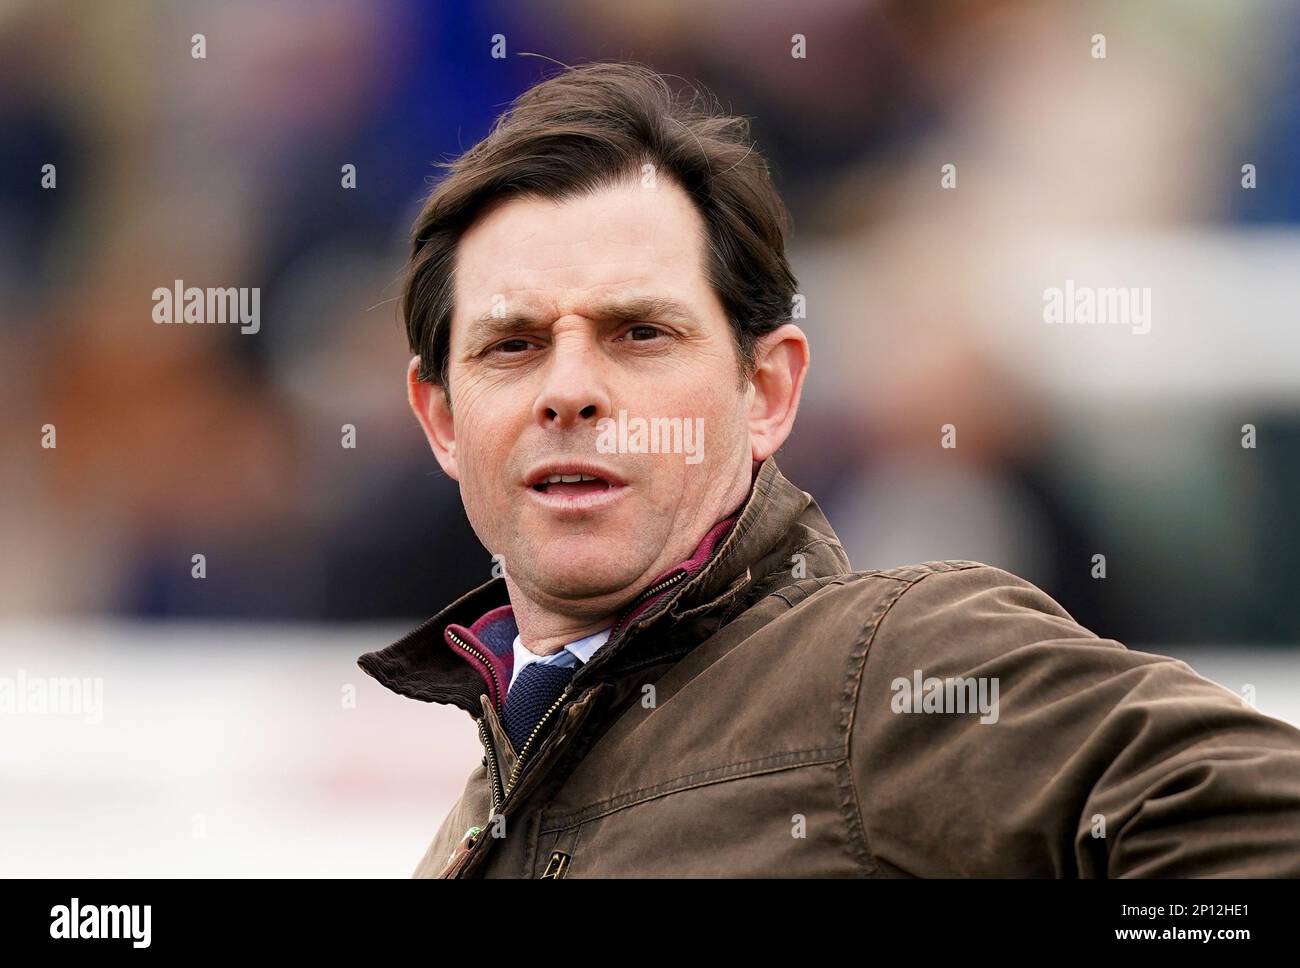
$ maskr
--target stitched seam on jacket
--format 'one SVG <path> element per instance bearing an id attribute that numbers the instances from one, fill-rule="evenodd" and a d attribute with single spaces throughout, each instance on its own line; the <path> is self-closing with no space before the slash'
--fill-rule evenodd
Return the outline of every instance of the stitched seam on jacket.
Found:
<path id="1" fill-rule="evenodd" d="M 791 608 L 795 607 L 830 585 L 845 584 L 850 580 L 852 576 L 840 575 L 808 579 L 804 579 L 771 592 L 770 596 L 781 598 Z"/>
<path id="2" fill-rule="evenodd" d="M 852 750 L 851 746 L 853 725 L 857 707 L 857 700 L 868 655 L 880 625 L 896 603 L 906 592 L 932 575 L 988 566 L 963 560 L 957 561 L 931 562 L 926 565 L 942 564 L 948 567 L 927 570 L 909 580 L 899 580 L 896 576 L 868 573 L 862 577 L 890 577 L 902 582 L 896 592 L 876 606 L 868 622 L 864 624 L 862 641 L 855 645 L 855 654 L 860 649 L 860 655 L 853 655 L 846 683 L 846 704 L 843 712 L 846 755 L 843 764 L 844 775 L 842 781 L 851 797 L 853 810 L 846 802 L 846 820 L 852 836 L 853 828 L 857 828 L 868 867 L 868 873 L 874 873 L 879 863 L 873 854 L 866 831 L 866 822 L 853 774 Z"/>
<path id="3" fill-rule="evenodd" d="M 875 873 L 878 865 L 870 846 L 860 800 L 854 779 L 851 742 L 853 724 L 865 661 L 880 624 L 893 606 L 916 581 L 901 583 L 890 596 L 878 603 L 863 627 L 862 635 L 850 654 L 850 661 L 846 676 L 844 706 L 841 715 L 845 755 L 840 768 L 841 803 L 848 832 L 847 844 L 861 843 L 861 853 L 854 853 L 854 860 L 866 867 L 867 873 Z"/>
<path id="4" fill-rule="evenodd" d="M 768 596 L 778 594 L 789 585 L 769 591 L 764 590 L 766 586 L 771 585 L 786 577 L 787 571 L 783 567 L 775 570 L 756 583 L 748 590 L 748 594 L 752 596 L 755 604 Z M 816 536 L 790 553 L 792 558 L 795 555 L 804 554 L 817 545 L 824 545 L 832 550 L 840 545 L 836 542 L 813 531 Z M 844 578 L 849 572 L 840 572 L 833 575 L 821 576 L 826 579 Z M 843 552 L 841 547 L 841 557 Z"/>
<path id="5" fill-rule="evenodd" d="M 812 532 L 815 536 L 792 554 L 802 554 L 819 545 L 825 546 L 829 550 L 834 551 L 838 550 L 839 556 L 848 565 L 848 558 L 840 542 L 820 534 L 819 532 Z M 850 572 L 846 571 L 837 573 L 841 576 Z"/>
<path id="6" fill-rule="evenodd" d="M 607 799 L 552 819 L 542 832 L 550 833 L 592 820 L 647 801 L 689 789 L 787 769 L 836 761 L 843 758 L 843 746 L 834 746 L 800 750 L 742 761 L 684 775 Z"/>

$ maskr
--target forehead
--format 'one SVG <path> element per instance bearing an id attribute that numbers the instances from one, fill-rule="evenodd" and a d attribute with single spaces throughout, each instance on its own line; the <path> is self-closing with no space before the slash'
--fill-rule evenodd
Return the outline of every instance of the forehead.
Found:
<path id="1" fill-rule="evenodd" d="M 643 188 L 639 179 L 563 200 L 528 197 L 510 198 L 490 208 L 461 238 L 456 255 L 453 339 L 496 301 L 515 307 L 523 305 L 555 317 L 582 312 L 584 306 L 625 291 L 670 297 L 692 306 L 701 318 L 720 310 L 706 276 L 704 259 L 706 230 L 702 218 L 682 188 L 668 179 L 658 178 L 656 189 Z"/>

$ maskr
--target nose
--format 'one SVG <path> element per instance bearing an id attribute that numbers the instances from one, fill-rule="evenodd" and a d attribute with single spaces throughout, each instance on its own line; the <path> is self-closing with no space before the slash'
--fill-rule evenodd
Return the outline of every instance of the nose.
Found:
<path id="1" fill-rule="evenodd" d="M 544 429 L 572 429 L 587 423 L 594 425 L 599 420 L 610 415 L 611 408 L 601 355 L 590 334 L 585 332 L 570 332 L 555 338 L 550 357 L 545 366 L 542 386 L 535 401 L 534 410 L 537 421 Z"/>

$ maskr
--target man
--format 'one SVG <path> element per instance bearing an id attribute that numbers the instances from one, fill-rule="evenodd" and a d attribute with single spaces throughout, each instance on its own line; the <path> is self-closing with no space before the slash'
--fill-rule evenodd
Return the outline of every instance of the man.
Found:
<path id="1" fill-rule="evenodd" d="M 1089 876 L 1300 875 L 1300 734 L 1172 659 L 1130 651 L 1081 627 L 1043 591 L 994 567 L 958 560 L 855 573 L 816 501 L 780 474 L 773 456 L 790 433 L 810 360 L 806 336 L 789 318 L 796 285 L 784 253 L 786 213 L 742 120 L 718 114 L 709 101 L 675 95 L 661 77 L 639 66 L 595 65 L 563 72 L 524 93 L 485 139 L 454 162 L 417 220 L 403 307 L 414 357 L 407 375 L 410 403 L 443 470 L 458 483 L 470 523 L 504 570 L 388 648 L 360 657 L 360 667 L 398 694 L 458 706 L 476 719 L 485 754 L 418 866 L 416 876 Z"/>

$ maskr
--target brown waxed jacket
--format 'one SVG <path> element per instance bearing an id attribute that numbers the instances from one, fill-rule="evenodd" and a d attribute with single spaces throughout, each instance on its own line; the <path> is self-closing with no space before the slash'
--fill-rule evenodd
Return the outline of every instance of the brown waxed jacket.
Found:
<path id="1" fill-rule="evenodd" d="M 741 512 L 620 619 L 607 643 L 582 667 L 519 757 L 500 726 L 501 645 L 491 620 L 509 613 L 503 579 L 495 579 L 461 598 L 399 642 L 358 660 L 365 671 L 402 696 L 458 705 L 478 720 L 486 754 L 414 871 L 417 877 L 773 876 L 990 876 L 1071 877 L 1300 876 L 1300 730 L 1256 711 L 1179 660 L 1130 650 L 1081 627 L 1042 590 L 999 569 L 969 561 L 934 562 L 882 571 L 853 572 L 837 538 L 812 497 L 790 483 L 767 459 Z"/>

